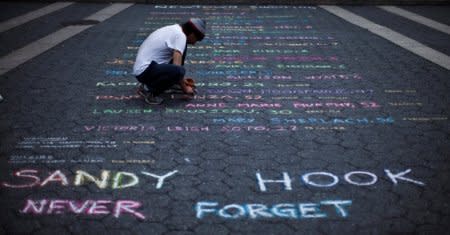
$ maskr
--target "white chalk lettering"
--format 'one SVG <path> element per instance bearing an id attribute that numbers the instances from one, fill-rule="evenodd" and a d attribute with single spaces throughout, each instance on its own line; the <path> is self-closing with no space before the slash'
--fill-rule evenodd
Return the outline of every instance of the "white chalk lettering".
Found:
<path id="1" fill-rule="evenodd" d="M 267 189 L 265 185 L 265 183 L 281 183 L 284 185 L 284 189 L 287 190 L 292 190 L 292 186 L 291 182 L 292 182 L 291 178 L 290 178 L 288 173 L 284 172 L 282 173 L 283 175 L 283 179 L 281 180 L 276 180 L 264 179 L 262 178 L 260 173 L 258 171 L 256 174 L 260 190 L 264 192 L 268 190 Z"/>
<path id="2" fill-rule="evenodd" d="M 313 173 L 308 173 L 303 175 L 302 178 L 305 183 L 313 186 L 320 187 L 331 187 L 336 185 L 339 181 L 338 177 L 333 174 L 326 172 L 311 172 Z M 311 176 L 315 176 L 313 175 L 322 175 L 327 176 L 332 178 L 332 182 L 331 182 L 327 184 L 321 184 L 313 182 L 310 179 Z"/>
<path id="3" fill-rule="evenodd" d="M 172 171 L 168 173 L 167 174 L 162 176 L 158 176 L 158 175 L 147 172 L 142 171 L 141 173 L 145 175 L 147 175 L 158 179 L 158 181 L 156 187 L 158 189 L 160 189 L 163 185 L 164 181 L 166 178 L 171 176 L 178 172 L 179 171 L 175 170 L 173 171 Z"/>
<path id="4" fill-rule="evenodd" d="M 352 171 L 354 172 L 350 172 L 344 175 L 345 180 L 349 183 L 352 184 L 360 186 L 367 186 L 375 184 L 377 182 L 378 178 L 375 174 L 369 172 L 359 171 Z M 355 174 L 361 174 L 370 176 L 372 179 L 371 181 L 367 182 L 356 182 L 350 179 L 351 176 Z"/>
<path id="5" fill-rule="evenodd" d="M 340 177 L 332 173 L 328 172 L 309 172 L 300 176 L 301 181 L 307 186 L 312 186 L 322 188 L 326 188 L 333 187 L 337 186 L 340 182 Z M 378 181 L 379 176 L 371 172 L 365 171 L 352 171 L 344 174 L 343 177 L 346 182 L 351 185 L 360 186 L 371 186 L 375 185 Z M 260 191 L 264 192 L 268 191 L 267 183 L 272 183 L 283 184 L 285 191 L 293 191 L 292 183 L 293 179 L 287 172 L 282 172 L 283 176 L 283 179 L 263 179 L 260 172 L 257 172 L 256 175 L 257 183 Z M 411 169 L 406 170 L 398 173 L 393 173 L 388 169 L 384 169 L 386 176 L 393 184 L 395 186 L 402 182 L 406 182 L 415 184 L 421 186 L 425 186 L 424 182 L 406 177 L 406 174 L 410 173 Z"/>
<path id="6" fill-rule="evenodd" d="M 419 181 L 404 177 L 404 175 L 409 174 L 407 173 L 411 172 L 411 169 L 408 169 L 402 172 L 395 174 L 393 174 L 390 170 L 386 169 L 385 170 L 385 171 L 387 175 L 392 181 L 395 184 L 393 185 L 397 185 L 398 184 L 398 180 L 401 180 L 409 182 L 423 186 L 426 184 L 420 181 Z"/>
<path id="7" fill-rule="evenodd" d="M 77 171 L 76 172 L 76 177 L 75 175 L 74 185 L 78 186 L 84 184 L 85 180 L 86 179 L 90 181 L 95 183 L 99 188 L 103 189 L 107 187 L 110 174 L 110 171 L 104 170 L 102 170 L 101 175 L 101 179 L 99 179 L 84 171 L 80 170 L 79 170 Z"/>

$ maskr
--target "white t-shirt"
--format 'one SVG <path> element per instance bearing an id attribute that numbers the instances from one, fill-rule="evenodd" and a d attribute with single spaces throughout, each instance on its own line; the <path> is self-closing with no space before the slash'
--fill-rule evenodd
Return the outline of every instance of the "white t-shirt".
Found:
<path id="1" fill-rule="evenodd" d="M 152 61 L 154 61 L 159 64 L 168 64 L 172 59 L 173 55 L 173 51 L 176 50 L 183 53 L 187 42 L 186 36 L 182 30 L 181 26 L 177 24 L 174 25 L 166 26 L 156 30 L 147 37 L 142 44 L 139 49 L 137 55 L 136 60 L 133 67 L 133 74 L 137 76 L 138 75 L 145 71 Z"/>

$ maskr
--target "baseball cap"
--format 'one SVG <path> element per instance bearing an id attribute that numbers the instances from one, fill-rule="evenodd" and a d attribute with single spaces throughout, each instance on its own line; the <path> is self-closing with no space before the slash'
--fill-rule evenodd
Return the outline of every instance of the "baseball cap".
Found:
<path id="1" fill-rule="evenodd" d="M 196 36 L 197 36 L 199 41 L 200 41 L 204 38 L 206 30 L 206 22 L 198 18 L 192 18 L 187 22 L 191 23 L 196 32 Z"/>

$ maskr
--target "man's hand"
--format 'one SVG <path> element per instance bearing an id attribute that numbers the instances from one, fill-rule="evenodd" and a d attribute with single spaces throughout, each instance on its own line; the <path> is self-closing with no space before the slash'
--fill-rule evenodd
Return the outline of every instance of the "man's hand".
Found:
<path id="1" fill-rule="evenodd" d="M 186 90 L 184 90 L 185 93 L 190 95 L 194 95 L 194 89 L 192 87 L 188 86 L 186 86 Z"/>
<path id="2" fill-rule="evenodd" d="M 194 95 L 194 91 L 193 87 L 189 86 L 186 85 L 185 79 L 182 79 L 180 83 L 180 85 L 182 89 L 185 94 Z"/>

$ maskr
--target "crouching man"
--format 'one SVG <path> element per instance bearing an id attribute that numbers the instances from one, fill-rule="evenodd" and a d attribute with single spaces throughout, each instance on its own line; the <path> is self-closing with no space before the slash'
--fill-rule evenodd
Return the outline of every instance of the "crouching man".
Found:
<path id="1" fill-rule="evenodd" d="M 139 48 L 133 69 L 133 73 L 141 84 L 138 89 L 138 94 L 142 96 L 147 104 L 160 104 L 164 101 L 159 95 L 175 85 L 179 85 L 184 93 L 188 95 L 193 95 L 194 91 L 184 77 L 185 73 L 184 62 L 186 55 L 187 44 L 193 45 L 204 38 L 205 34 L 206 23 L 202 20 L 198 18 L 192 18 L 184 23 L 171 25 L 160 28 L 153 32 L 147 37 Z"/>

